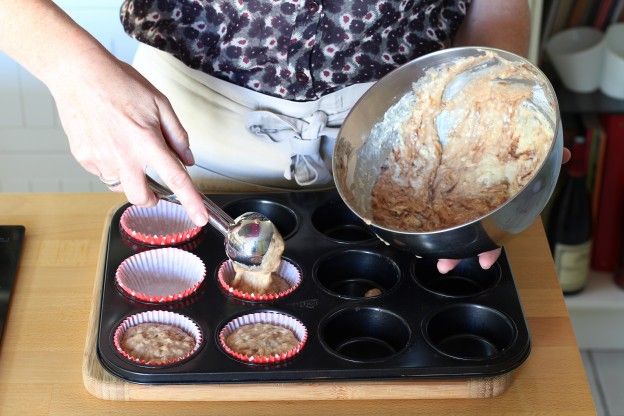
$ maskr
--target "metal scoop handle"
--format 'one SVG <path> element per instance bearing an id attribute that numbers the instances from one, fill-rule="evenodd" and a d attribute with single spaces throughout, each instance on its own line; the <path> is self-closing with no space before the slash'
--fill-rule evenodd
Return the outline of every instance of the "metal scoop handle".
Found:
<path id="1" fill-rule="evenodd" d="M 228 232 L 234 221 L 231 217 L 212 201 L 204 195 L 201 194 L 205 206 L 209 215 L 209 223 L 222 234 L 226 237 L 228 236 Z M 176 195 L 167 187 L 157 182 L 149 176 L 147 176 L 148 187 L 160 198 L 176 204 L 181 204 Z"/>

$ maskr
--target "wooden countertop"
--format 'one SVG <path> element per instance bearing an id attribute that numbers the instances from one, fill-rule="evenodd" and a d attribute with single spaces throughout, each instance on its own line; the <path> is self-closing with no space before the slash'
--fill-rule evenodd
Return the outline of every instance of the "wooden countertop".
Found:
<path id="1" fill-rule="evenodd" d="M 319 415 L 327 414 L 380 415 L 417 414 L 421 415 L 454 414 L 554 414 L 577 415 L 595 414 L 588 384 L 562 295 L 556 277 L 541 223 L 537 221 L 532 227 L 506 246 L 532 337 L 532 352 L 507 392 L 498 397 L 489 399 L 386 401 L 340 401 L 237 403 L 187 403 L 113 402 L 96 399 L 85 390 L 80 376 L 87 324 L 104 220 L 110 209 L 124 201 L 123 196 L 110 193 L 95 194 L 0 194 L 0 224 L 23 224 L 26 228 L 25 244 L 0 351 L 0 414 L 5 415 L 172 415 L 276 415 L 280 414 Z"/>

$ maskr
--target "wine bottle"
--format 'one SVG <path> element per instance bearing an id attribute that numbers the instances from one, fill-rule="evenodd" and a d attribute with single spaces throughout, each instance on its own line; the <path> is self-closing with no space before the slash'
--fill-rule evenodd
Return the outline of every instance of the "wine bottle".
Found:
<path id="1" fill-rule="evenodd" d="M 548 230 L 549 243 L 554 259 L 559 281 L 564 294 L 568 295 L 580 292 L 586 285 L 590 261 L 592 229 L 591 201 L 587 185 L 588 148 L 584 135 L 576 135 L 571 146 L 572 159 L 562 167 L 563 185 L 551 212 Z"/>

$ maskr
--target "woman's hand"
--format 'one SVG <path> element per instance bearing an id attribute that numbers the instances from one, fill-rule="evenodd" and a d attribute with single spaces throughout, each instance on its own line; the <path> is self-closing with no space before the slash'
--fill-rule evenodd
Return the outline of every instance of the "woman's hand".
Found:
<path id="1" fill-rule="evenodd" d="M 177 196 L 195 224 L 201 226 L 207 223 L 208 216 L 200 195 L 179 160 L 188 166 L 195 163 L 190 149 L 187 135 L 166 97 L 130 66 L 104 51 L 98 49 L 93 51 L 84 62 L 63 66 L 69 72 L 48 83 L 57 105 L 60 118 L 68 138 L 72 154 L 86 170 L 97 176 L 115 192 L 125 192 L 129 202 L 141 206 L 154 206 L 158 200 L 147 186 L 145 174 L 147 167 L 153 168 Z"/>
<path id="2" fill-rule="evenodd" d="M 484 269 L 489 269 L 496 261 L 500 255 L 501 251 L 501 248 L 497 248 L 497 249 L 479 254 L 478 257 L 480 266 Z M 445 274 L 452 270 L 461 260 L 459 259 L 439 259 L 437 265 L 438 270 L 440 273 Z M 562 163 L 566 163 L 570 159 L 571 155 L 570 151 L 566 147 L 563 150 L 563 156 Z"/>
<path id="3" fill-rule="evenodd" d="M 133 68 L 118 60 L 87 32 L 78 25 L 51 0 L 21 1 L 0 0 L 0 48 L 47 85 L 55 99 L 61 121 L 69 139 L 71 151 L 82 166 L 116 191 L 124 191 L 131 203 L 149 207 L 157 202 L 155 195 L 148 188 L 145 175 L 146 167 L 153 168 L 177 196 L 196 225 L 205 225 L 209 217 L 200 195 L 179 160 L 190 166 L 194 163 L 186 134 L 167 99 Z"/>

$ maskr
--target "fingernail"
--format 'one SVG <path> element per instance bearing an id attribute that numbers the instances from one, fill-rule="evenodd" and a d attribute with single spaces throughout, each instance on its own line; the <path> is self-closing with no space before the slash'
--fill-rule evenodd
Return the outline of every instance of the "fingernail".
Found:
<path id="1" fill-rule="evenodd" d="M 194 221 L 196 225 L 202 227 L 208 223 L 208 221 L 209 217 L 207 212 L 203 211 L 196 214 L 195 217 Z"/>
<path id="2" fill-rule="evenodd" d="M 497 260 L 492 260 L 489 255 L 489 253 L 482 253 L 478 255 L 478 257 L 479 263 L 482 269 L 486 270 L 490 268 L 495 262 Z M 482 257 L 483 254 L 488 254 L 483 256 Z"/>
<path id="3" fill-rule="evenodd" d="M 184 158 L 186 162 L 186 164 L 190 166 L 195 164 L 195 162 L 193 154 L 190 148 L 187 148 L 184 152 Z"/>
<path id="4" fill-rule="evenodd" d="M 491 268 L 495 261 L 485 260 L 483 258 L 479 257 L 479 262 L 481 266 L 482 269 L 487 270 L 490 268 Z"/>
<path id="5" fill-rule="evenodd" d="M 446 274 L 450 269 L 447 264 L 440 261 L 438 261 L 437 266 L 438 271 L 442 274 Z"/>

